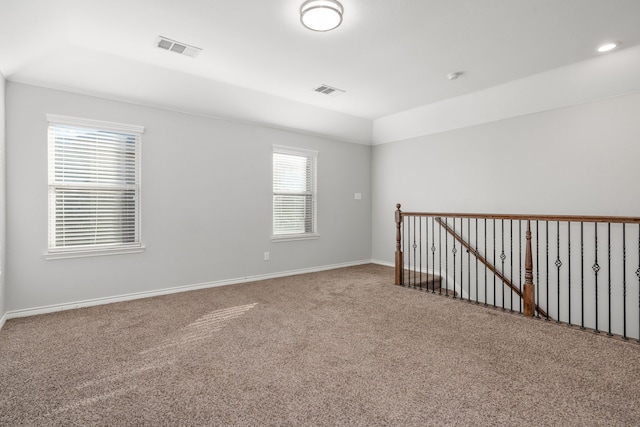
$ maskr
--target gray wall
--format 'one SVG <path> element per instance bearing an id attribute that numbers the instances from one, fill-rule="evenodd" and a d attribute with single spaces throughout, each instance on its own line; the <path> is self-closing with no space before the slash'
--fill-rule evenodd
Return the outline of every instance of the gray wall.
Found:
<path id="1" fill-rule="evenodd" d="M 9 82 L 6 89 L 7 173 L 7 274 L 6 309 L 11 311 L 252 276 L 369 260 L 371 256 L 371 147 L 341 142 L 303 134 L 196 116 Z M 47 261 L 43 255 L 47 248 L 47 113 L 66 115 L 145 126 L 142 142 L 142 239 L 146 249 L 145 253 Z M 318 150 L 318 228 L 321 237 L 317 240 L 271 243 L 271 154 L 273 144 Z M 270 251 L 271 261 L 263 261 L 264 251 Z M 362 200 L 354 200 L 355 191 L 363 194 Z"/>
<path id="2" fill-rule="evenodd" d="M 6 181 L 5 174 L 5 123 L 5 80 L 1 72 L 0 75 L 0 327 L 2 327 L 6 312 L 5 295 L 5 253 L 5 239 L 6 227 L 5 214 L 6 210 L 5 195 L 5 185 Z"/>
<path id="3" fill-rule="evenodd" d="M 393 217 L 396 202 L 409 211 L 491 213 L 606 215 L 640 216 L 640 199 L 637 194 L 637 185 L 640 180 L 640 92 L 581 105 L 524 116 L 374 147 L 372 157 L 372 189 L 374 195 L 372 205 L 372 259 L 389 263 L 394 260 L 395 232 Z"/>

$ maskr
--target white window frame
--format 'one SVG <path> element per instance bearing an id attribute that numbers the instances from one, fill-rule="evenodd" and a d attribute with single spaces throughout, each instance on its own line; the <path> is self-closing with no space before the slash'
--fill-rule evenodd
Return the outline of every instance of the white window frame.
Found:
<path id="1" fill-rule="evenodd" d="M 141 242 L 141 209 L 140 205 L 141 185 L 141 175 L 140 171 L 141 157 L 141 136 L 144 131 L 144 126 L 117 123 L 52 114 L 47 114 L 48 126 L 48 174 L 49 178 L 48 227 L 48 250 L 44 255 L 46 259 L 58 259 L 123 254 L 144 252 L 144 247 Z M 89 244 L 77 246 L 56 246 L 56 239 L 57 220 L 56 213 L 56 192 L 62 189 L 89 189 L 98 190 L 105 189 L 106 185 L 101 183 L 88 183 L 66 182 L 62 180 L 56 180 L 55 168 L 56 152 L 53 130 L 55 126 L 68 126 L 77 128 L 131 134 L 135 139 L 135 184 L 120 185 L 116 184 L 109 184 L 109 189 L 121 189 L 134 190 L 134 209 L 135 213 L 134 226 L 134 241 L 130 242 Z"/>
<path id="2" fill-rule="evenodd" d="M 273 170 L 272 177 L 272 188 L 273 192 L 272 205 L 272 242 L 279 242 L 297 240 L 304 240 L 319 239 L 317 219 L 317 167 L 318 153 L 317 151 L 274 145 L 272 156 L 272 168 L 275 161 L 275 154 L 282 154 L 305 157 L 311 162 L 311 169 L 310 173 L 311 185 L 309 185 L 309 191 L 298 192 L 294 191 L 276 191 L 274 187 L 275 181 L 275 170 Z M 279 195 L 288 195 L 311 196 L 312 202 L 310 224 L 312 229 L 310 232 L 296 233 L 276 233 L 275 227 L 276 217 L 276 210 L 275 197 Z"/>

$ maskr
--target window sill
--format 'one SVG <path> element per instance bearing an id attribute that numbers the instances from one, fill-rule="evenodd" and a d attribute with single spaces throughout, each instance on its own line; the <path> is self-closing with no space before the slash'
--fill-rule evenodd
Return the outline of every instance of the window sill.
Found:
<path id="1" fill-rule="evenodd" d="M 140 253 L 144 252 L 145 248 L 144 246 L 138 246 L 136 247 L 114 248 L 110 249 L 82 250 L 77 250 L 73 251 L 69 250 L 65 251 L 47 252 L 44 255 L 44 259 L 49 260 L 78 258 L 113 255 Z"/>
<path id="2" fill-rule="evenodd" d="M 290 241 L 307 240 L 316 240 L 319 238 L 319 234 L 316 233 L 302 234 L 278 235 L 273 235 L 271 239 L 273 243 Z"/>

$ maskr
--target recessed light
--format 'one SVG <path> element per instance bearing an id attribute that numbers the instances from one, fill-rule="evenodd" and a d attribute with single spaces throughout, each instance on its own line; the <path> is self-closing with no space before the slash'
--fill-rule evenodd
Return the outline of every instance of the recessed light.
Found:
<path id="1" fill-rule="evenodd" d="M 607 43 L 599 46 L 597 49 L 597 51 L 601 53 L 608 52 L 615 49 L 618 45 L 617 43 L 611 42 L 612 43 Z"/>

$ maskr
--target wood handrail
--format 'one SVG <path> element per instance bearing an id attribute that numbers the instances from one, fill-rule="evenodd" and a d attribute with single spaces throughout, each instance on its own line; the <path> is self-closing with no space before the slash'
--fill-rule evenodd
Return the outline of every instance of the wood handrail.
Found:
<path id="1" fill-rule="evenodd" d="M 402 284 L 404 266 L 403 261 L 404 256 L 401 245 L 404 231 L 404 219 L 413 217 L 413 223 L 417 222 L 422 225 L 423 218 L 431 218 L 433 222 L 431 226 L 435 236 L 435 220 L 441 228 L 445 228 L 445 235 L 449 234 L 467 250 L 469 254 L 474 254 L 478 262 L 482 262 L 494 275 L 510 288 L 512 292 L 522 298 L 522 313 L 526 316 L 534 316 L 536 312 L 541 316 L 548 318 L 548 313 L 536 304 L 536 298 L 540 299 L 540 291 L 537 284 L 534 284 L 534 269 L 539 274 L 539 267 L 534 265 L 534 254 L 538 259 L 538 237 L 539 222 L 547 224 L 547 267 L 547 306 L 549 302 L 549 238 L 548 233 L 549 223 L 556 222 L 566 228 L 569 255 L 569 263 L 571 260 L 571 232 L 574 225 L 580 224 L 580 255 L 582 268 L 584 271 L 584 253 L 582 246 L 583 229 L 589 229 L 595 240 L 595 262 L 593 266 L 595 286 L 595 296 L 591 299 L 595 299 L 595 330 L 600 331 L 598 324 L 598 271 L 602 268 L 598 263 L 598 224 L 608 224 L 607 234 L 608 248 L 608 266 L 609 270 L 608 283 L 608 334 L 612 334 L 612 317 L 611 296 L 612 288 L 611 265 L 611 235 L 612 229 L 611 224 L 622 224 L 622 263 L 625 274 L 634 274 L 640 277 L 640 267 L 632 272 L 627 266 L 626 252 L 628 248 L 625 239 L 625 232 L 624 224 L 633 224 L 634 233 L 640 234 L 640 217 L 622 216 L 557 215 L 517 214 L 493 213 L 495 214 L 474 213 L 434 212 L 402 212 L 400 204 L 397 204 L 395 213 L 396 231 L 396 284 Z M 508 221 L 520 221 L 516 226 L 520 229 L 520 246 L 524 243 L 525 247 L 520 249 L 522 258 L 522 249 L 524 249 L 524 282 L 516 286 L 504 276 L 504 272 L 500 271 L 483 257 L 479 252 L 463 239 L 463 231 L 459 235 L 455 233 L 455 222 L 457 218 L 469 220 L 484 219 L 486 228 L 487 219 L 494 221 L 494 252 L 496 243 L 495 220 Z M 558 226 L 556 239 L 558 256 L 554 264 L 557 268 L 558 273 L 557 286 L 557 296 L 556 300 L 558 321 L 562 317 L 560 313 L 561 309 L 560 299 L 561 275 L 560 270 L 563 264 L 560 255 L 560 235 L 561 227 Z M 622 308 L 623 326 L 622 335 L 627 336 L 625 303 Z M 532 248 L 532 225 L 536 231 L 535 236 L 535 255 Z M 526 240 L 522 243 L 522 220 L 526 228 Z M 626 302 L 626 291 L 629 287 L 626 283 L 626 275 L 622 284 Z M 584 320 L 584 303 L 580 310 L 582 311 L 581 327 L 585 327 Z M 571 303 L 569 303 L 568 320 L 571 325 Z M 431 250 L 435 256 L 436 248 L 432 238 Z M 449 227 L 449 218 L 453 219 L 454 223 L 453 228 Z M 447 259 L 445 254 L 445 272 L 448 271 Z M 569 270 L 569 285 L 571 284 L 571 270 Z M 504 223 L 503 230 L 502 243 L 504 248 Z M 409 256 L 411 256 L 411 247 L 408 245 Z M 570 286 L 569 293 L 566 297 L 571 299 Z M 415 251 L 415 229 L 413 248 Z M 455 264 L 455 242 L 453 251 Z M 427 221 L 427 234 L 430 227 Z M 445 245 L 449 238 L 445 236 Z M 432 265 L 435 269 L 435 257 Z M 505 258 L 504 251 L 500 258 Z M 510 236 L 513 238 L 513 228 Z M 427 256 L 427 270 L 428 268 L 428 254 Z M 491 261 L 498 263 L 498 259 Z M 442 247 L 439 252 L 442 256 Z M 551 310 L 550 306 L 544 309 Z M 487 237 L 485 228 L 485 241 Z M 476 241 L 478 236 L 476 229 Z M 437 244 L 442 245 L 441 240 Z M 586 222 L 587 228 L 583 226 Z M 590 222 L 594 226 L 589 226 Z M 467 236 L 469 240 L 472 236 Z M 439 263 L 443 260 L 439 258 Z"/>
<path id="2" fill-rule="evenodd" d="M 496 268 L 493 264 L 488 261 L 467 242 L 459 235 L 445 222 L 440 217 L 436 217 L 435 220 L 441 226 L 459 242 L 483 264 L 493 273 L 515 292 L 519 297 L 523 298 L 523 294 L 517 286 L 516 286 Z M 547 317 L 547 313 L 535 304 L 535 308 L 542 317 Z"/>
<path id="3" fill-rule="evenodd" d="M 572 222 L 586 222 L 609 223 L 631 223 L 640 224 L 640 217 L 606 216 L 589 216 L 567 215 L 537 215 L 515 214 L 486 214 L 452 213 L 409 212 L 400 211 L 401 217 L 408 216 L 433 217 L 453 217 L 458 218 L 514 220 L 549 221 Z"/>

